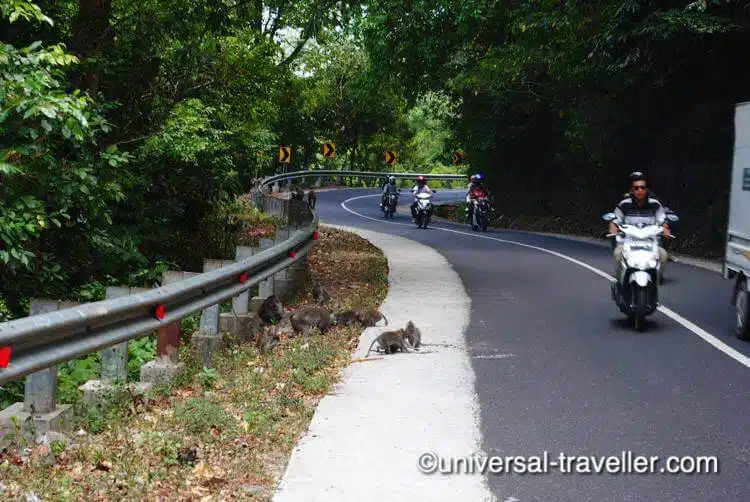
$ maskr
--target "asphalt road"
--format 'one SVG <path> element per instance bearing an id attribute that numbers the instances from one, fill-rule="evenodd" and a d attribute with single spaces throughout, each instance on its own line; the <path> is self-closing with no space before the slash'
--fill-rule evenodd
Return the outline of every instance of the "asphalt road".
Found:
<path id="1" fill-rule="evenodd" d="M 613 267 L 610 249 L 551 237 L 499 230 L 476 234 L 466 225 L 435 223 L 427 230 L 417 229 L 406 213 L 386 222 L 378 210 L 378 197 L 361 197 L 376 190 L 348 190 L 319 193 L 317 203 L 321 221 L 399 235 L 427 244 L 442 253 L 460 276 L 472 301 L 472 319 L 466 334 L 476 378 L 484 451 L 489 455 L 530 457 L 547 451 L 555 459 L 558 454 L 607 456 L 629 451 L 636 455 L 661 456 L 657 469 L 665 466 L 667 456 L 716 455 L 720 465 L 719 474 L 588 474 L 490 474 L 489 483 L 498 500 L 507 502 L 604 500 L 661 501 L 747 500 L 750 482 L 747 475 L 750 450 L 746 424 L 750 418 L 748 371 L 750 345 L 736 340 L 731 333 L 734 312 L 729 303 L 731 284 L 717 273 L 682 264 L 669 263 L 660 303 L 694 324 L 692 329 L 660 312 L 651 317 L 645 333 L 638 333 L 628 326 L 610 298 L 608 281 L 602 275 L 556 255 L 495 239 L 543 248 L 583 262 L 611 276 Z M 435 203 L 455 199 L 456 192 L 438 192 Z M 725 345 L 721 351 L 706 340 Z"/>

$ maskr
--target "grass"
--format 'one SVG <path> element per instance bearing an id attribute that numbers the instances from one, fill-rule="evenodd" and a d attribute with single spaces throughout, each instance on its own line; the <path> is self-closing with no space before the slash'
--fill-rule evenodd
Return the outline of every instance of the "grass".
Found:
<path id="1" fill-rule="evenodd" d="M 218 354 L 213 369 L 201 369 L 185 346 L 181 355 L 188 369 L 172 386 L 159 388 L 148 400 L 121 393 L 105 407 L 88 410 L 89 416 L 78 424 L 87 430 L 73 436 L 70 444 L 54 443 L 50 446 L 16 447 L 0 453 L 0 499 L 24 501 L 30 492 L 45 500 L 270 500 L 296 442 L 307 429 L 318 402 L 338 380 L 359 340 L 360 330 L 353 327 L 333 327 L 327 334 L 312 336 L 307 347 L 298 339 L 284 339 L 269 355 L 260 355 L 252 344 L 237 345 Z M 329 292 L 333 309 L 379 307 L 387 293 L 387 261 L 379 250 L 356 235 L 320 226 L 320 237 L 310 255 L 310 276 Z M 299 306 L 310 302 L 309 288 L 293 304 Z"/>

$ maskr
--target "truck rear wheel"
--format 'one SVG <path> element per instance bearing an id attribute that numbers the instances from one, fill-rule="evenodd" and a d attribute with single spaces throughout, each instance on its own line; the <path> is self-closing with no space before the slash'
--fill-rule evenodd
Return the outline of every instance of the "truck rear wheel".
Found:
<path id="1" fill-rule="evenodd" d="M 748 323 L 748 313 L 750 310 L 750 296 L 747 289 L 748 286 L 747 279 L 743 279 L 738 286 L 735 308 L 736 308 L 736 322 L 735 333 L 738 338 L 746 341 L 750 340 L 750 323 Z"/>

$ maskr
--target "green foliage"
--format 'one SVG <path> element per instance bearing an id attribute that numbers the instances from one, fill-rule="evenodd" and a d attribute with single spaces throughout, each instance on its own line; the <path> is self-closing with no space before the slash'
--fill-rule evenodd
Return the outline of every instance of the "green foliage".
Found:
<path id="1" fill-rule="evenodd" d="M 174 415 L 174 420 L 181 425 L 184 426 L 189 433 L 193 434 L 206 436 L 214 428 L 222 432 L 231 432 L 236 430 L 238 425 L 234 418 L 219 405 L 206 399 L 200 398 L 192 398 L 175 408 Z"/>
<path id="2" fill-rule="evenodd" d="M 745 2 L 697 1 L 692 3 L 609 0 L 590 2 L 525 1 L 500 4 L 483 0 L 449 2 L 380 0 L 368 3 L 368 16 L 362 23 L 365 48 L 383 78 L 391 78 L 415 104 L 427 93 L 445 91 L 458 112 L 449 121 L 453 148 L 463 147 L 472 172 L 480 169 L 488 173 L 488 183 L 524 188 L 504 191 L 498 210 L 532 216 L 565 215 L 572 224 L 589 225 L 589 216 L 609 209 L 625 186 L 627 173 L 637 169 L 646 170 L 657 193 L 681 212 L 683 234 L 696 238 L 692 244 L 704 252 L 719 251 L 723 243 L 728 173 L 706 182 L 704 172 L 729 173 L 732 145 L 732 105 L 750 98 L 750 69 L 738 63 L 750 42 L 750 13 Z M 432 141 L 417 141 L 424 148 Z"/>
<path id="3" fill-rule="evenodd" d="M 128 381 L 140 381 L 140 369 L 145 363 L 156 359 L 157 349 L 157 335 L 151 335 L 128 342 Z"/>
<path id="4" fill-rule="evenodd" d="M 206 389 L 212 389 L 215 385 L 218 379 L 218 373 L 213 369 L 204 367 L 202 371 L 196 375 L 196 379 L 201 386 Z"/>

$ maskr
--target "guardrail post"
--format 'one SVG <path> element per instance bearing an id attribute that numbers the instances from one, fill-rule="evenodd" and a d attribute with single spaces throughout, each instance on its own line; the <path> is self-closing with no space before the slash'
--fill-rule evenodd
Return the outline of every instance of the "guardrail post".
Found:
<path id="1" fill-rule="evenodd" d="M 222 341 L 219 330 L 220 312 L 220 305 L 216 304 L 204 309 L 201 316 L 199 330 L 191 336 L 191 343 L 196 350 L 202 362 L 204 367 L 211 367 L 211 361 L 215 352 L 220 346 Z M 203 270 L 204 273 L 219 269 L 234 263 L 234 261 L 226 260 L 204 259 Z"/>
<path id="2" fill-rule="evenodd" d="M 25 380 L 24 403 L 16 403 L 0 412 L 0 443 L 7 441 L 9 436 L 13 437 L 19 435 L 27 439 L 40 436 L 48 432 L 68 433 L 71 429 L 73 414 L 72 406 L 68 404 L 57 405 L 57 379 L 58 369 L 56 365 L 28 375 Z M 30 317 L 37 315 L 73 307 L 81 304 L 81 302 L 68 302 L 46 299 L 32 299 L 30 307 Z M 32 429 L 26 424 L 33 423 Z"/>
<path id="3" fill-rule="evenodd" d="M 274 274 L 274 281 L 273 292 L 281 301 L 285 303 L 291 299 L 294 295 L 293 273 L 289 267 Z M 289 239 L 292 231 L 288 228 L 283 228 L 281 229 L 277 229 L 276 235 L 274 240 L 274 244 L 278 244 Z"/>
<path id="4" fill-rule="evenodd" d="M 289 200 L 288 204 L 289 210 L 289 226 L 292 227 L 298 228 L 306 224 L 306 217 L 309 213 L 308 204 L 306 201 Z"/>
<path id="5" fill-rule="evenodd" d="M 314 185 L 315 187 L 319 187 L 322 186 L 322 179 L 321 177 L 317 177 L 315 182 Z"/>
<path id="6" fill-rule="evenodd" d="M 219 322 L 219 333 L 229 332 L 234 335 L 241 341 L 246 341 L 252 339 L 262 326 L 260 319 L 257 314 L 249 312 L 249 289 L 232 299 L 232 306 L 233 312 L 224 313 L 220 313 Z M 236 246 L 236 261 L 240 261 L 249 257 L 255 254 L 255 249 L 251 247 L 241 246 Z"/>
<path id="7" fill-rule="evenodd" d="M 157 358 L 142 365 L 140 371 L 140 383 L 167 384 L 184 369 L 184 364 L 179 362 L 179 351 L 181 331 L 180 321 L 161 327 L 158 332 L 157 345 Z M 199 274 L 194 272 L 174 271 L 164 271 L 161 282 L 162 286 L 175 283 Z"/>
<path id="8" fill-rule="evenodd" d="M 258 284 L 258 296 L 253 298 L 252 298 L 250 307 L 253 312 L 257 312 L 264 300 L 274 294 L 274 276 L 272 275 Z M 260 242 L 259 252 L 268 249 L 274 245 L 274 239 L 262 238 Z"/>
<path id="9" fill-rule="evenodd" d="M 115 384 L 120 383 L 127 384 L 128 366 L 128 340 L 101 350 L 101 369 L 100 380 L 90 380 L 79 387 L 83 394 L 84 402 L 89 405 L 96 405 L 106 394 L 110 392 Z M 150 291 L 150 288 L 111 287 L 111 286 L 106 289 L 105 297 L 109 299 L 144 292 Z M 150 383 L 135 382 L 127 387 L 135 394 L 142 395 L 151 387 Z M 151 334 L 147 332 L 140 336 Z"/>

